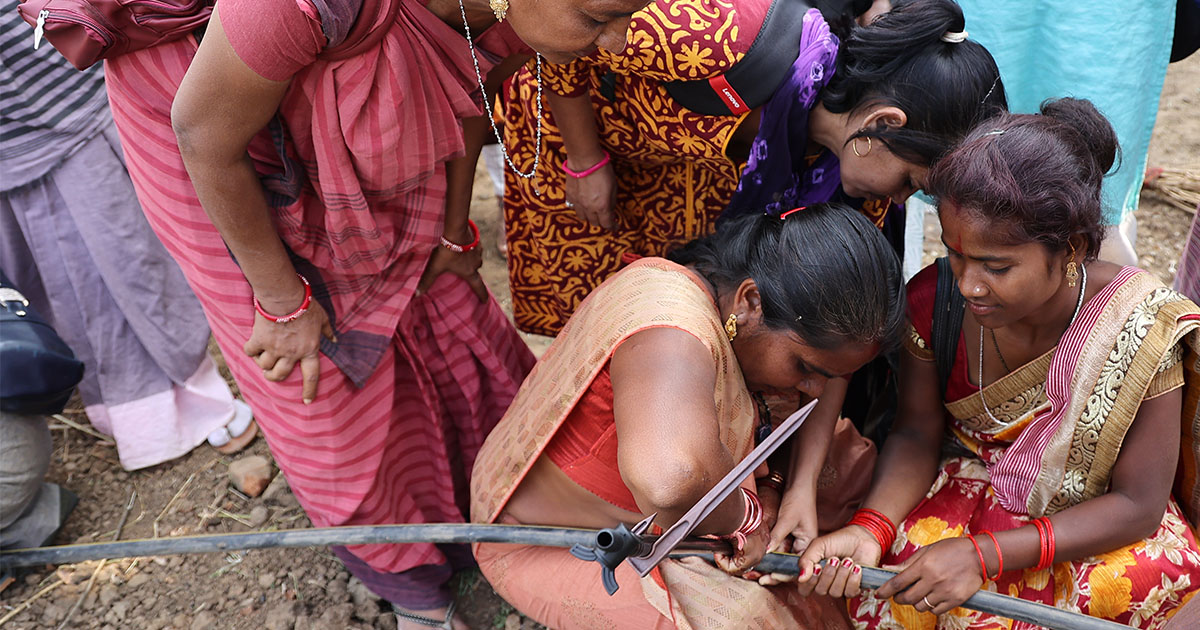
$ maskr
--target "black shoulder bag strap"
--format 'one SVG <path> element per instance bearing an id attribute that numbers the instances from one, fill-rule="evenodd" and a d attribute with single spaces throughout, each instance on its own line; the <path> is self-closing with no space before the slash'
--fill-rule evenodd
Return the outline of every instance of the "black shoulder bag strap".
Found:
<path id="1" fill-rule="evenodd" d="M 931 341 L 937 368 L 940 390 L 944 395 L 950 373 L 955 360 L 965 306 L 965 300 L 959 291 L 947 257 L 941 257 L 936 260 L 937 270 L 937 281 L 933 313 Z"/>

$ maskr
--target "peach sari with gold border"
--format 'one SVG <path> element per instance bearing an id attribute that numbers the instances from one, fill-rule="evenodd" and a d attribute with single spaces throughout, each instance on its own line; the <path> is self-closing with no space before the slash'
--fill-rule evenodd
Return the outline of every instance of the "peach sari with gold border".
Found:
<path id="1" fill-rule="evenodd" d="M 472 474 L 472 521 L 495 522 L 502 516 L 504 506 L 617 346 L 633 334 L 654 327 L 674 327 L 693 334 L 710 350 L 716 374 L 715 404 L 721 423 L 721 439 L 738 460 L 752 449 L 756 412 L 712 297 L 692 271 L 663 259 L 644 257 L 608 280 L 586 299 L 528 377 L 509 410 L 483 446 Z M 830 598 L 798 598 L 793 587 L 765 588 L 751 581 L 733 577 L 700 560 L 666 560 L 652 573 L 635 584 L 618 570 L 622 591 L 640 589 L 645 602 L 659 612 L 666 627 L 742 630 L 746 628 L 847 628 L 844 613 Z M 507 555 L 498 562 L 490 549 L 482 555 L 477 545 L 477 557 L 502 570 L 487 571 L 498 591 L 520 599 L 522 570 L 535 572 L 556 571 L 553 581 L 538 582 L 540 588 L 562 587 L 561 606 L 572 609 L 545 612 L 567 627 L 628 627 L 633 618 L 645 618 L 643 610 L 625 617 L 607 601 L 577 601 L 577 588 L 568 596 L 567 589 L 590 580 L 599 588 L 599 567 L 591 563 L 560 561 L 566 551 Z M 516 563 L 543 562 L 542 566 L 516 567 Z M 556 600 L 555 594 L 540 593 L 539 600 Z"/>

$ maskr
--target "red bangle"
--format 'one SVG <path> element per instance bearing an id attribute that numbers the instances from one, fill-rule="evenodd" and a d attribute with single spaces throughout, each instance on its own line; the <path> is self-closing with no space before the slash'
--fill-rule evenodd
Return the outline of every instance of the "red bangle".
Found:
<path id="1" fill-rule="evenodd" d="M 896 534 L 896 527 L 884 514 L 872 509 L 860 508 L 853 516 L 847 524 L 861 526 L 874 536 L 881 547 L 881 551 L 886 554 L 890 549 L 895 540 Z"/>
<path id="2" fill-rule="evenodd" d="M 1034 568 L 1036 570 L 1040 570 L 1046 568 L 1041 565 L 1043 564 L 1046 550 L 1046 543 L 1045 534 L 1043 530 L 1043 525 L 1040 518 L 1035 518 L 1030 522 L 1035 528 L 1038 534 L 1039 540 L 1039 556 L 1038 561 Z"/>
<path id="3" fill-rule="evenodd" d="M 477 226 L 472 220 L 468 219 L 467 223 L 471 230 L 473 235 L 473 239 L 471 243 L 465 245 L 461 245 L 453 242 L 442 236 L 440 241 L 442 246 L 456 253 L 464 253 L 469 252 L 477 248 L 480 242 L 480 234 Z"/>
<path id="4" fill-rule="evenodd" d="M 897 528 L 888 517 L 879 511 L 867 508 L 861 508 L 857 511 L 873 515 L 884 522 L 892 532 L 895 532 Z"/>
<path id="5" fill-rule="evenodd" d="M 763 512 L 761 504 L 756 494 L 742 486 L 741 489 L 744 501 L 744 512 L 743 519 L 738 529 L 727 535 L 720 536 L 721 539 L 731 541 L 736 555 L 741 554 L 744 549 L 747 538 L 763 524 Z"/>
<path id="6" fill-rule="evenodd" d="M 1046 567 L 1048 568 L 1053 566 L 1056 553 L 1056 544 L 1054 532 L 1052 524 L 1049 518 L 1043 518 L 1048 540 L 1045 562 Z"/>
<path id="7" fill-rule="evenodd" d="M 576 179 L 582 179 L 594 173 L 606 165 L 610 162 L 610 155 L 607 151 L 603 151 L 604 157 L 595 164 L 586 170 L 577 172 L 570 168 L 565 160 L 562 165 L 562 170 L 569 176 Z"/>
<path id="8" fill-rule="evenodd" d="M 301 304 L 297 309 L 290 313 L 282 316 L 276 316 L 269 313 L 263 308 L 257 297 L 253 297 L 253 304 L 258 314 L 269 321 L 277 323 L 286 323 L 297 319 L 304 314 L 310 305 L 312 297 L 312 292 L 311 285 L 303 275 L 296 273 L 304 284 L 305 294 Z"/>
<path id="9" fill-rule="evenodd" d="M 985 583 L 989 580 L 985 560 L 981 548 L 973 535 L 967 535 L 966 537 L 973 545 L 976 550 L 981 569 L 981 575 Z"/>
<path id="10" fill-rule="evenodd" d="M 980 533 L 989 537 L 990 537 L 995 547 L 998 559 L 998 566 L 995 578 L 987 578 L 995 581 L 999 579 L 1003 571 L 1003 560 L 1002 551 L 996 538 L 989 530 L 985 530 Z"/>
<path id="11" fill-rule="evenodd" d="M 1039 537 L 1039 559 L 1035 570 L 1041 570 L 1049 568 L 1053 565 L 1053 561 L 1055 553 L 1055 543 L 1052 524 L 1048 518 L 1043 517 L 1032 520 L 1032 523 L 1038 531 Z"/>

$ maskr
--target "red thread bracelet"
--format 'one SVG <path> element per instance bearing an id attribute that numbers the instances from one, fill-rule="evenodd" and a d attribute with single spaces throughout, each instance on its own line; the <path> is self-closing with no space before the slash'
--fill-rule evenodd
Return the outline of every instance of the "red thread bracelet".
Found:
<path id="1" fill-rule="evenodd" d="M 566 161 L 563 162 L 562 169 L 567 175 L 575 179 L 581 179 L 589 176 L 599 170 L 610 162 L 611 156 L 607 151 L 603 151 L 604 157 L 598 162 L 589 168 L 583 171 L 574 171 L 568 166 Z"/>
<path id="2" fill-rule="evenodd" d="M 301 304 L 297 309 L 290 313 L 282 316 L 276 316 L 269 313 L 263 308 L 257 297 L 253 297 L 253 303 L 257 313 L 269 321 L 276 323 L 286 323 L 297 319 L 304 314 L 311 304 L 312 294 L 311 285 L 303 275 L 296 273 L 304 284 L 305 294 Z"/>
<path id="3" fill-rule="evenodd" d="M 981 571 L 981 575 L 985 583 L 989 580 L 985 560 L 981 548 L 973 535 L 967 535 L 966 537 L 973 545 L 977 553 L 977 556 L 980 563 Z"/>
<path id="4" fill-rule="evenodd" d="M 471 230 L 473 235 L 473 241 L 465 245 L 460 245 L 449 240 L 443 235 L 440 242 L 442 246 L 456 253 L 465 253 L 474 250 L 480 244 L 480 235 L 478 227 L 472 220 L 468 219 L 467 223 Z"/>
<path id="5" fill-rule="evenodd" d="M 1003 561 L 1002 551 L 996 537 L 989 530 L 985 530 L 980 533 L 989 537 L 990 537 L 995 547 L 998 559 L 998 566 L 995 578 L 987 578 L 994 581 L 999 579 L 1003 571 L 1004 562 Z"/>

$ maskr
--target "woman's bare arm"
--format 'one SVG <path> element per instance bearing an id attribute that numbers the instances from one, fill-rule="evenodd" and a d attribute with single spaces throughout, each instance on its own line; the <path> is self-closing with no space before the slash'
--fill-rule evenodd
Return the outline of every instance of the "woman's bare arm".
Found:
<path id="1" fill-rule="evenodd" d="M 304 288 L 275 229 L 261 184 L 246 151 L 250 141 L 273 117 L 288 87 L 288 81 L 271 81 L 256 74 L 236 55 L 223 30 L 218 6 L 214 8 L 206 34 L 180 86 L 172 108 L 172 120 L 183 161 L 206 213 L 221 235 L 266 312 L 281 316 L 295 310 L 303 300 Z M 304 316 L 286 324 L 275 324 L 256 315 L 254 329 L 244 350 L 255 358 L 269 380 L 284 380 L 298 362 L 302 368 L 304 401 L 311 401 L 316 395 L 320 335 L 333 336 L 328 319 L 320 305 L 314 302 Z"/>
<path id="2" fill-rule="evenodd" d="M 658 512 L 660 524 L 669 525 L 677 520 L 737 463 L 720 438 L 720 426 L 713 395 L 716 384 L 716 372 L 711 353 L 696 337 L 675 328 L 654 328 L 634 334 L 615 351 L 610 364 L 618 445 L 618 460 L 621 474 L 643 513 Z M 740 525 L 743 514 L 742 498 L 737 493 L 721 504 L 713 514 L 697 528 L 697 533 L 730 533 Z"/>

